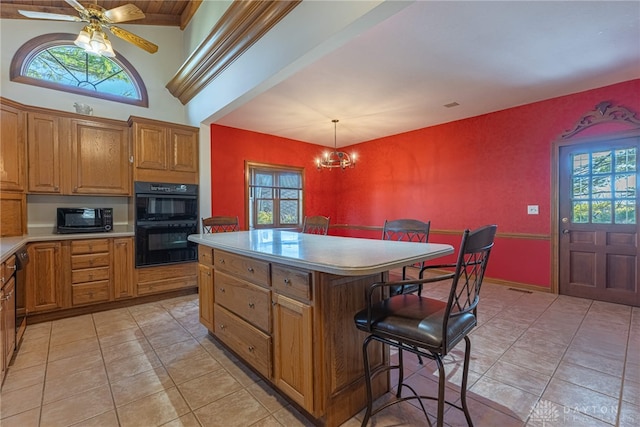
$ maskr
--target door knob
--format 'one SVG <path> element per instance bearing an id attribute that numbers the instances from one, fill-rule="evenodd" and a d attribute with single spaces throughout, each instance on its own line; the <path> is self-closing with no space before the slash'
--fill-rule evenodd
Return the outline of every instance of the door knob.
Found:
<path id="1" fill-rule="evenodd" d="M 564 217 L 560 220 L 564 223 L 568 223 L 569 221 L 570 220 L 566 217 Z"/>

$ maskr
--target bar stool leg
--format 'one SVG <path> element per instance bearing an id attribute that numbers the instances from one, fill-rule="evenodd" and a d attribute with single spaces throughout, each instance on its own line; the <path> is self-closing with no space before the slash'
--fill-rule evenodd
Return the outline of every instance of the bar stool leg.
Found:
<path id="1" fill-rule="evenodd" d="M 466 395 L 467 390 L 468 374 L 469 367 L 470 361 L 471 343 L 469 338 L 465 335 L 465 354 L 463 370 L 463 375 L 461 387 L 461 404 L 462 408 L 469 427 L 473 427 L 473 423 L 468 409 Z"/>
<path id="2" fill-rule="evenodd" d="M 362 349 L 363 353 L 364 369 L 365 380 L 367 396 L 367 404 L 365 414 L 361 426 L 364 427 L 366 426 L 371 416 L 373 403 L 373 397 L 371 381 L 371 370 L 369 362 L 368 351 L 368 345 L 372 339 L 372 336 L 369 336 L 364 340 Z"/>

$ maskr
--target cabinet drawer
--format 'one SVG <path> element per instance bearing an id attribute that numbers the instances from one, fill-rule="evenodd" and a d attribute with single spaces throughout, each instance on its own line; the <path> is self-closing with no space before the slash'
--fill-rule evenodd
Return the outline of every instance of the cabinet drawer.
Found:
<path id="1" fill-rule="evenodd" d="M 198 259 L 200 263 L 208 265 L 213 265 L 213 249 L 209 247 L 203 245 L 199 245 L 198 250 Z"/>
<path id="2" fill-rule="evenodd" d="M 82 254 L 87 254 L 103 252 L 109 252 L 109 239 L 89 239 L 87 240 L 75 240 L 71 242 L 71 255 Z"/>
<path id="3" fill-rule="evenodd" d="M 240 280 L 221 272 L 215 271 L 214 276 L 215 291 L 214 292 L 214 300 L 218 304 L 223 306 L 265 332 L 269 333 L 271 329 L 270 312 L 271 314 L 271 291 L 265 288 Z"/>
<path id="4" fill-rule="evenodd" d="M 218 250 L 214 250 L 214 265 L 217 270 L 224 271 L 232 275 L 263 286 L 270 286 L 270 265 L 268 262 L 255 259 Z"/>
<path id="5" fill-rule="evenodd" d="M 259 372 L 267 378 L 271 378 L 271 370 L 272 364 L 271 353 L 271 337 L 265 334 L 242 320 L 241 319 L 217 304 L 214 304 L 214 310 L 215 328 L 214 332 L 216 336 Z"/>
<path id="6" fill-rule="evenodd" d="M 283 294 L 307 301 L 311 300 L 311 274 L 309 271 L 297 269 L 275 264 L 272 266 L 273 272 L 272 274 L 273 278 L 272 283 L 275 290 L 282 294 Z"/>
<path id="7" fill-rule="evenodd" d="M 94 254 L 74 255 L 71 257 L 72 261 L 72 270 L 88 268 L 105 266 L 109 266 L 110 260 L 109 253 L 98 253 Z"/>
<path id="8" fill-rule="evenodd" d="M 73 285 L 72 286 L 72 302 L 73 306 L 109 301 L 109 281 L 101 281 L 95 282 Z"/>
<path id="9" fill-rule="evenodd" d="M 98 268 L 94 268 L 74 270 L 72 272 L 72 283 L 79 283 L 96 281 L 109 280 L 109 274 L 110 270 L 109 267 L 100 267 Z"/>

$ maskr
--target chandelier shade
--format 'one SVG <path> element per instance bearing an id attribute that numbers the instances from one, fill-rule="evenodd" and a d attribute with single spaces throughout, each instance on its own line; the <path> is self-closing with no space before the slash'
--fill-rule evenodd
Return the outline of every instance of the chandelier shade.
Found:
<path id="1" fill-rule="evenodd" d="M 337 124 L 339 120 L 333 118 L 334 128 L 334 150 L 329 152 L 325 152 L 322 157 L 316 158 L 315 162 L 318 170 L 339 168 L 343 170 L 347 168 L 354 168 L 356 163 L 356 157 L 354 153 L 350 155 L 345 152 L 337 150 Z"/>
<path id="2" fill-rule="evenodd" d="M 91 24 L 84 27 L 80 32 L 74 43 L 76 46 L 80 47 L 89 53 L 107 57 L 114 57 L 115 53 L 107 36 L 98 25 Z"/>

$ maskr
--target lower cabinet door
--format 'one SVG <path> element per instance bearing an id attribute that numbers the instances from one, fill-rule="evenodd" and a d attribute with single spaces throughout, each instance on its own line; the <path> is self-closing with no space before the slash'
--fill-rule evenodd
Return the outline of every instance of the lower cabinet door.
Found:
<path id="1" fill-rule="evenodd" d="M 213 292 L 214 284 L 213 268 L 204 264 L 199 264 L 198 267 L 199 275 L 198 279 L 199 307 L 200 322 L 210 331 L 214 331 L 214 290 Z"/>
<path id="2" fill-rule="evenodd" d="M 274 382 L 278 388 L 311 413 L 314 413 L 313 396 L 313 378 L 314 372 L 313 354 L 312 307 L 288 297 L 274 293 L 273 331 L 274 358 L 275 362 L 274 371 Z"/>

